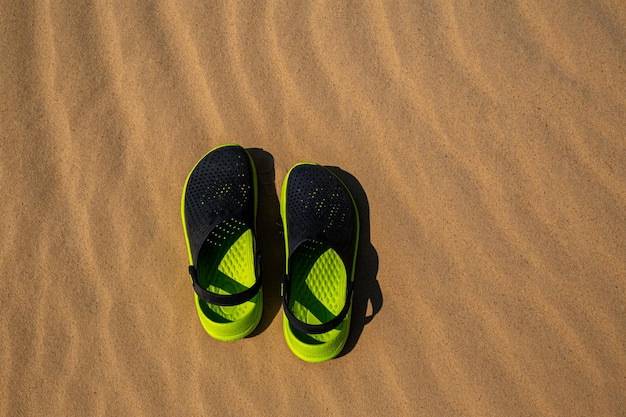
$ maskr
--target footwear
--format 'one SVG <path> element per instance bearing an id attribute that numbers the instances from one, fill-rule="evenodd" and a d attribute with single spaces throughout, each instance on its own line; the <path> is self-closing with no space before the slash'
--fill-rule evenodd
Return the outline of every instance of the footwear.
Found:
<path id="1" fill-rule="evenodd" d="M 217 147 L 204 156 L 194 167 L 188 176 L 182 193 L 181 213 L 190 264 L 189 271 L 193 285 L 197 310 L 201 323 L 209 335 L 220 340 L 229 341 L 242 338 L 251 333 L 260 321 L 263 308 L 259 256 L 256 251 L 257 177 L 254 163 L 248 152 L 238 145 L 231 144 Z"/>
<path id="2" fill-rule="evenodd" d="M 293 353 L 303 360 L 311 362 L 321 362 L 337 356 L 345 345 L 349 332 L 351 313 L 351 305 L 359 232 L 358 212 L 353 197 L 342 181 L 326 168 L 316 164 L 302 163 L 293 167 L 284 179 L 280 207 L 284 230 L 286 254 L 286 272 L 282 286 L 283 306 L 283 330 L 286 341 Z"/>

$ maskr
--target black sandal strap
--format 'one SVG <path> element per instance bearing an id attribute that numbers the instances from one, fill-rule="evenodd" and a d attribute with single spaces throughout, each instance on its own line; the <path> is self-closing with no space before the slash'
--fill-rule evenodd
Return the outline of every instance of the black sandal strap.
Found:
<path id="1" fill-rule="evenodd" d="M 193 265 L 189 266 L 189 273 L 192 279 L 194 291 L 195 291 L 199 298 L 208 303 L 221 306 L 233 306 L 241 304 L 250 300 L 258 293 L 262 285 L 262 282 L 260 270 L 260 254 L 257 254 L 255 262 L 256 279 L 254 284 L 249 288 L 239 293 L 233 294 L 218 294 L 208 291 L 200 285 L 196 268 Z"/>
<path id="2" fill-rule="evenodd" d="M 349 280 L 346 291 L 346 300 L 344 306 L 337 316 L 327 322 L 320 324 L 308 324 L 296 318 L 289 308 L 290 288 L 289 283 L 290 279 L 288 274 L 284 275 L 282 288 L 283 310 L 288 320 L 293 327 L 300 331 L 310 334 L 322 334 L 334 329 L 341 324 L 347 315 L 350 309 L 353 289 L 353 282 Z"/>

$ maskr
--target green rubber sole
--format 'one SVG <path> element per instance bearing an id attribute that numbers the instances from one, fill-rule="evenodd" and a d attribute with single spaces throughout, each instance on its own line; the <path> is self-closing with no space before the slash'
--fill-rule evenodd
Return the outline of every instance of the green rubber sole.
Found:
<path id="1" fill-rule="evenodd" d="M 234 294 L 239 293 L 251 287 L 255 282 L 255 264 L 253 248 L 254 244 L 251 230 L 245 224 L 231 220 L 221 223 L 209 236 L 198 257 L 198 279 L 201 286 L 216 294 Z M 200 319 L 205 329 L 211 336 L 220 340 L 235 340 L 243 337 L 250 333 L 258 323 L 261 317 L 262 305 L 262 297 L 260 292 L 249 301 L 233 306 L 221 306 L 208 303 L 196 296 L 196 303 Z"/>

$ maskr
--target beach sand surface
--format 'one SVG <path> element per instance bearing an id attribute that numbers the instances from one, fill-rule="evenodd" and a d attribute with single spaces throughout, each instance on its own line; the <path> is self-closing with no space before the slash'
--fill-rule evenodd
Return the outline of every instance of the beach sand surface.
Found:
<path id="1" fill-rule="evenodd" d="M 159 416 L 242 415 L 285 416 L 626 416 L 626 6 L 620 0 L 568 1 L 456 2 L 452 5 L 413 1 L 373 2 L 41 1 L 5 1 L 0 8 L 0 309 L 0 416 Z M 313 161 L 333 168 L 354 192 L 361 215 L 362 227 L 350 340 L 339 358 L 319 364 L 304 363 L 292 354 L 283 338 L 280 290 L 284 261 L 278 204 L 283 177 L 299 161 Z M 230 343 L 214 340 L 202 329 L 195 308 L 180 213 L 180 196 L 188 171 L 212 147 L 233 142 L 250 149 L 260 171 L 259 241 L 263 256 L 265 309 L 260 326 L 250 337 Z"/>

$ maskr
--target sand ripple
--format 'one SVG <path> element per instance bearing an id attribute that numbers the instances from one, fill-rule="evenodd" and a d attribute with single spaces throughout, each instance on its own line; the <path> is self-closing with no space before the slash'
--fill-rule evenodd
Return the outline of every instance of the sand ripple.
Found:
<path id="1" fill-rule="evenodd" d="M 0 104 L 0 211 L 0 272 L 5 281 L 0 296 L 0 414 L 5 415 L 484 415 L 624 415 L 626 268 L 626 70 L 626 12 L 620 2 L 603 1 L 572 5 L 537 1 L 482 5 L 417 5 L 413 2 L 266 4 L 194 2 L 112 3 L 99 0 L 84 5 L 40 1 L 29 5 L 7 2 L 0 14 Z M 230 345 L 211 340 L 198 323 L 186 271 L 186 255 L 179 215 L 179 199 L 186 173 L 208 149 L 228 141 L 267 151 L 262 211 L 277 216 L 276 192 L 290 166 L 299 161 L 314 161 L 346 170 L 362 187 L 369 206 L 369 240 L 360 265 L 369 286 L 380 285 L 382 297 L 354 310 L 374 317 L 358 317 L 351 350 L 339 359 L 313 367 L 296 360 L 283 342 L 278 294 L 270 294 L 261 332 Z M 276 227 L 264 224 L 268 287 L 277 292 L 282 254 Z M 364 288 L 360 302 L 377 291 Z"/>

